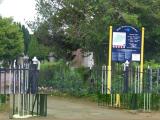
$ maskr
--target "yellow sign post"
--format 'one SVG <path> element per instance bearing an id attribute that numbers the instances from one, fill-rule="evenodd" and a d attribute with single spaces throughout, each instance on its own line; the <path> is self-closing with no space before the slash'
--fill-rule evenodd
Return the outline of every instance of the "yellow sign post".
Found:
<path id="1" fill-rule="evenodd" d="M 111 61 L 112 53 L 112 26 L 110 26 L 109 31 L 109 47 L 108 60 L 108 68 L 107 81 L 107 94 L 111 94 L 111 63 L 112 59 Z"/>
<path id="2" fill-rule="evenodd" d="M 141 54 L 140 67 L 140 94 L 142 92 L 143 86 L 143 71 L 144 57 L 144 27 L 142 27 L 142 31 L 141 42 Z"/>

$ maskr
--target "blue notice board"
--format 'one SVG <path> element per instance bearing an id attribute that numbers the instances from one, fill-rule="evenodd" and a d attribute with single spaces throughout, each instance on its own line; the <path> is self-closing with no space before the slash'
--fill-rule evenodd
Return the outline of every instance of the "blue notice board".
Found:
<path id="1" fill-rule="evenodd" d="M 113 34 L 112 47 L 112 61 L 119 62 L 125 62 L 126 60 L 131 61 L 140 61 L 140 57 L 141 43 L 141 34 L 139 30 L 138 29 L 131 26 L 122 26 L 120 27 L 119 27 L 113 30 Z"/>

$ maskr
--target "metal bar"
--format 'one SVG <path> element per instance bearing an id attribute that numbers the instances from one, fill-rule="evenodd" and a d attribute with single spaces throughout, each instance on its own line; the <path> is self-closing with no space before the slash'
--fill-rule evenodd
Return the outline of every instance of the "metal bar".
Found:
<path id="1" fill-rule="evenodd" d="M 9 69 L 10 67 L 9 74 L 9 94 L 11 94 L 12 90 L 11 92 L 11 87 L 12 77 L 11 68 L 11 64 L 10 66 Z"/>
<path id="2" fill-rule="evenodd" d="M 18 97 L 18 104 L 17 102 L 18 106 L 18 115 L 20 115 L 20 103 L 21 103 L 20 99 L 20 95 L 19 93 L 17 99 Z"/>
<path id="3" fill-rule="evenodd" d="M 135 73 L 135 93 L 137 93 L 137 87 L 136 89 L 137 85 L 136 87 L 137 83 L 137 68 L 136 66 Z"/>
<path id="4" fill-rule="evenodd" d="M 47 95 L 46 93 L 45 102 L 45 117 L 47 114 Z"/>
<path id="5" fill-rule="evenodd" d="M 2 72 L 0 67 L 0 94 L 2 94 L 1 89 L 2 85 L 1 84 L 1 76 Z"/>
<path id="6" fill-rule="evenodd" d="M 145 98 L 145 92 L 144 95 L 144 112 L 146 108 L 145 105 L 146 107 L 145 101 L 146 103 Z"/>
<path id="7" fill-rule="evenodd" d="M 150 113 L 151 109 L 151 93 L 149 93 L 149 103 L 148 110 Z"/>
<path id="8" fill-rule="evenodd" d="M 18 82 L 19 82 L 18 86 L 19 90 L 18 89 L 18 94 L 20 94 L 20 81 L 21 83 L 20 78 L 20 70 L 17 70 L 18 72 Z M 20 69 L 20 65 L 17 67 Z"/>
<path id="9" fill-rule="evenodd" d="M 148 94 L 150 93 L 147 93 L 146 96 L 146 109 L 148 112 L 148 102 L 149 104 L 148 98 Z"/>
<path id="10" fill-rule="evenodd" d="M 22 94 L 23 99 L 22 106 L 22 113 L 24 117 L 24 106 L 25 108 L 24 104 L 25 100 L 24 98 L 24 94 Z"/>
<path id="11" fill-rule="evenodd" d="M 15 113 L 15 94 L 13 94 L 13 116 Z"/>
<path id="12" fill-rule="evenodd" d="M 152 74 L 153 76 L 152 72 L 152 68 L 150 68 L 149 73 L 149 92 L 152 92 Z"/>
<path id="13" fill-rule="evenodd" d="M 102 66 L 102 72 L 101 85 L 101 93 L 104 94 L 104 66 Z"/>
<path id="14" fill-rule="evenodd" d="M 13 117 L 13 98 L 12 100 L 13 95 L 9 95 L 9 100 L 10 98 L 9 105 L 9 119 L 12 119 Z"/>
<path id="15" fill-rule="evenodd" d="M 22 72 L 22 65 L 20 65 L 20 70 L 19 68 L 20 76 L 20 94 L 22 94 L 22 89 L 23 85 L 22 81 L 23 83 Z"/>
<path id="16" fill-rule="evenodd" d="M 33 99 L 31 99 L 35 101 L 32 101 L 33 102 L 32 105 L 32 116 L 33 114 L 33 113 L 36 102 L 37 100 L 37 105 L 38 107 L 38 103 L 39 97 L 38 99 L 38 94 L 35 95 L 35 100 L 33 97 Z M 33 94 L 31 95 L 33 96 Z M 37 109 L 38 111 L 38 108 Z M 37 113 L 38 113 L 38 112 L 37 111 Z"/>
<path id="17" fill-rule="evenodd" d="M 139 67 L 137 67 L 137 93 L 139 93 Z"/>
<path id="18" fill-rule="evenodd" d="M 35 95 L 37 96 L 37 115 L 40 115 L 40 112 L 39 114 L 40 110 L 39 108 L 40 102 L 40 94 Z M 36 101 L 35 100 L 35 102 L 36 102 Z"/>
<path id="19" fill-rule="evenodd" d="M 6 94 L 6 86 L 7 88 L 6 83 L 7 79 L 6 78 L 7 69 L 5 67 L 4 78 L 4 94 Z"/>
<path id="20" fill-rule="evenodd" d="M 15 87 L 15 81 L 16 73 L 14 67 L 13 70 L 13 94 L 15 94 L 15 89 L 16 85 Z"/>
<path id="21" fill-rule="evenodd" d="M 30 105 L 31 103 L 30 94 L 28 94 L 28 115 L 30 112 Z"/>
<path id="22" fill-rule="evenodd" d="M 158 93 L 159 81 L 159 67 L 157 70 L 157 95 Z"/>
<path id="23" fill-rule="evenodd" d="M 27 88 L 26 87 L 26 70 L 23 70 L 23 85 L 24 83 L 23 88 L 23 93 L 26 93 Z"/>
<path id="24" fill-rule="evenodd" d="M 106 66 L 104 66 L 104 92 L 106 95 L 107 91 L 107 75 Z"/>

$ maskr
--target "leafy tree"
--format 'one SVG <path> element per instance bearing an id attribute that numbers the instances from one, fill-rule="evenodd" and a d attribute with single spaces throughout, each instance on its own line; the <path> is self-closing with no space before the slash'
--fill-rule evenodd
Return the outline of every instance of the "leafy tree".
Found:
<path id="1" fill-rule="evenodd" d="M 37 39 L 33 36 L 31 36 L 31 39 L 28 50 L 29 57 L 32 58 L 35 56 L 39 58 L 40 59 L 46 59 L 48 57 L 49 49 L 49 48 L 43 45 L 38 43 Z"/>
<path id="2" fill-rule="evenodd" d="M 84 0 L 37 0 L 37 10 L 39 14 L 38 24 L 38 28 L 35 30 L 35 34 L 40 42 L 46 45 L 52 45 L 55 49 L 58 44 L 62 52 L 65 53 L 67 50 L 69 54 L 73 50 L 78 48 L 82 48 L 87 51 L 93 51 L 97 55 L 99 51 L 102 47 L 105 42 L 106 48 L 103 49 L 107 49 L 108 45 L 108 33 L 107 31 L 110 25 L 114 26 L 129 25 L 135 26 L 139 28 L 143 26 L 145 27 L 145 57 L 149 60 L 153 52 L 156 57 L 152 57 L 158 60 L 160 55 L 159 51 L 160 49 L 159 45 L 160 45 L 159 39 L 160 19 L 159 15 L 160 13 L 160 1 L 151 1 L 143 0 L 145 1 L 133 0 L 92 0 L 88 1 Z M 95 57 L 98 58 L 99 56 Z"/>
<path id="3" fill-rule="evenodd" d="M 4 18 L 0 17 L 0 60 L 4 60 L 6 63 L 6 61 L 10 61 L 14 59 L 23 53 L 24 46 L 23 43 L 23 34 L 20 29 L 18 25 L 15 23 L 12 22 L 14 21 L 10 18 Z"/>

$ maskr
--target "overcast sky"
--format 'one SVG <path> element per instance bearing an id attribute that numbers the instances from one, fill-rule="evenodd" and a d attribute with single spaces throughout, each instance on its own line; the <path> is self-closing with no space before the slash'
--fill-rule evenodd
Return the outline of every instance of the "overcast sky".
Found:
<path id="1" fill-rule="evenodd" d="M 0 0 L 0 15 L 3 17 L 13 17 L 14 21 L 19 22 L 20 22 L 25 25 L 25 21 L 30 21 L 34 20 L 34 16 L 36 15 L 35 6 L 35 0 Z"/>

